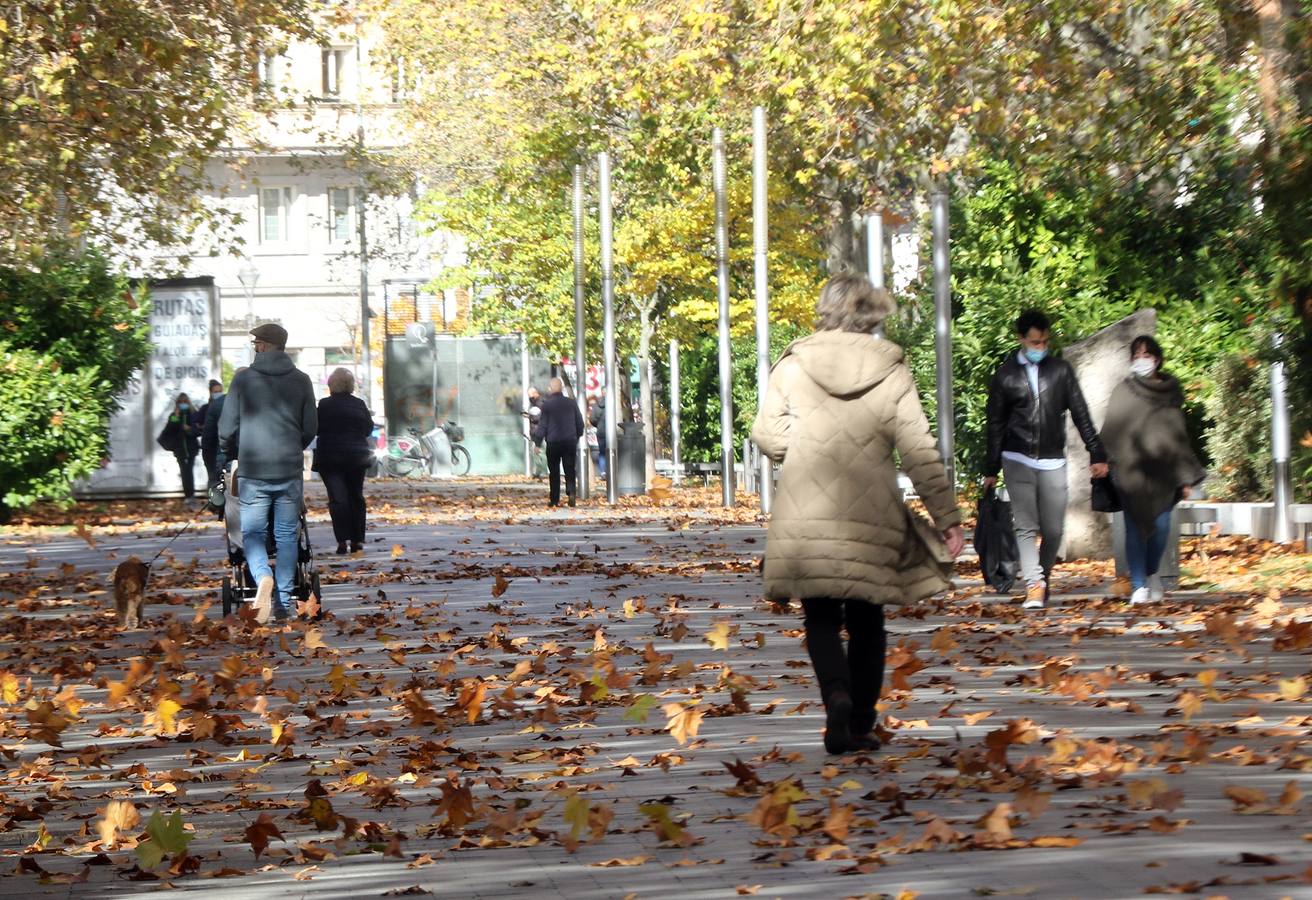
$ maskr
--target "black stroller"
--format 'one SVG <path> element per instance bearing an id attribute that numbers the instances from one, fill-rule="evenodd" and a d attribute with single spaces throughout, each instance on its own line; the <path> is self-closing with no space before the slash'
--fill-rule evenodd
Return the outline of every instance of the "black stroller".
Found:
<path id="1" fill-rule="evenodd" d="M 225 538 L 229 568 L 222 581 L 222 603 L 224 616 L 232 615 L 240 603 L 253 603 L 257 590 L 257 586 L 246 563 L 240 520 L 240 503 L 237 492 L 237 462 L 229 465 L 224 477 L 211 487 L 210 506 L 222 509 L 225 526 Z M 308 602 L 313 595 L 320 605 L 315 618 L 322 616 L 322 597 L 319 575 L 315 566 L 309 536 L 306 505 L 302 502 L 299 516 L 297 538 L 298 556 L 293 585 L 293 615 L 297 604 Z M 267 547 L 271 561 L 276 558 L 276 546 L 272 534 L 272 522 L 270 522 Z"/>

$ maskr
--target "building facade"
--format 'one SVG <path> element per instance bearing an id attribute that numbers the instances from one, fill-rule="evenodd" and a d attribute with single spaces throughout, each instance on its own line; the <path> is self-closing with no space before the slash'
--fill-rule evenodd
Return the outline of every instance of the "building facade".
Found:
<path id="1" fill-rule="evenodd" d="M 403 145 L 399 112 L 407 98 L 406 73 L 375 49 L 368 32 L 349 27 L 329 31 L 327 45 L 296 43 L 259 55 L 261 90 L 279 105 L 274 114 L 253 116 L 246 132 L 209 163 L 207 205 L 226 214 L 227 229 L 184 251 L 171 250 L 161 256 L 188 254 L 190 260 L 170 267 L 191 276 L 213 276 L 220 292 L 222 357 L 227 367 L 246 365 L 251 355 L 249 332 L 252 322 L 277 321 L 290 332 L 288 351 L 325 394 L 327 374 L 339 366 L 351 367 L 362 381 L 362 271 L 365 267 L 371 332 L 373 391 L 359 390 L 381 411 L 383 304 L 403 293 L 435 320 L 455 324 L 468 310 L 465 292 L 434 296 L 419 288 L 446 266 L 463 262 L 463 247 L 456 237 L 424 235 L 413 217 L 418 187 L 391 182 L 383 189 L 361 158 L 385 158 Z M 363 200 L 367 266 L 361 266 L 360 206 Z"/>

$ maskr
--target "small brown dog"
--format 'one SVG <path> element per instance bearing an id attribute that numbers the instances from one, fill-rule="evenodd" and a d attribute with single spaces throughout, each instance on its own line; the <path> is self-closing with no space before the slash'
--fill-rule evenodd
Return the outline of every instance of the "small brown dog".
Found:
<path id="1" fill-rule="evenodd" d="M 141 613 L 149 571 L 149 566 L 133 556 L 118 565 L 115 570 L 113 579 L 117 618 L 117 622 L 120 627 L 134 629 L 140 626 Z"/>

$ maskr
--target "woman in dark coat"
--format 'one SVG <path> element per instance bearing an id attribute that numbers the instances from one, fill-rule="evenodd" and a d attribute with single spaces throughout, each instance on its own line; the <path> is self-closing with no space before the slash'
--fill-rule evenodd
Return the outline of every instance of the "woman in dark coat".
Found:
<path id="1" fill-rule="evenodd" d="M 1156 573 L 1168 539 L 1172 509 L 1206 474 L 1190 445 L 1183 410 L 1183 395 L 1178 380 L 1161 369 L 1164 358 L 1161 347 L 1152 336 L 1140 335 L 1130 345 L 1130 375 L 1115 388 L 1110 399 L 1101 436 L 1110 458 L 1111 473 L 1124 507 L 1127 563 L 1132 585 L 1131 603 L 1136 605 L 1163 598 Z"/>
<path id="2" fill-rule="evenodd" d="M 372 415 L 362 400 L 354 396 L 355 378 L 349 370 L 339 367 L 328 378 L 330 395 L 318 402 L 319 429 L 313 464 L 327 489 L 330 515 L 339 553 L 354 552 L 362 550 L 365 533 L 366 511 L 363 490 L 365 475 L 372 458 L 369 439 L 373 429 Z"/>
<path id="3" fill-rule="evenodd" d="M 194 473 L 194 462 L 200 447 L 201 425 L 186 393 L 181 393 L 175 400 L 175 404 L 159 437 L 159 443 L 173 453 L 179 465 L 185 499 L 191 500 L 195 496 Z"/>

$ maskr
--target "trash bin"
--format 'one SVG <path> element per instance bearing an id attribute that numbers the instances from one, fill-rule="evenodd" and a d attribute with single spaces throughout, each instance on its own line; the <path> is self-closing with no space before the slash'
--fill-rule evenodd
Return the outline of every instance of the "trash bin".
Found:
<path id="1" fill-rule="evenodd" d="M 617 457 L 616 490 L 618 495 L 630 495 L 646 493 L 645 471 L 645 441 L 643 424 L 636 422 L 623 422 L 621 426 L 621 432 L 618 437 Z"/>

